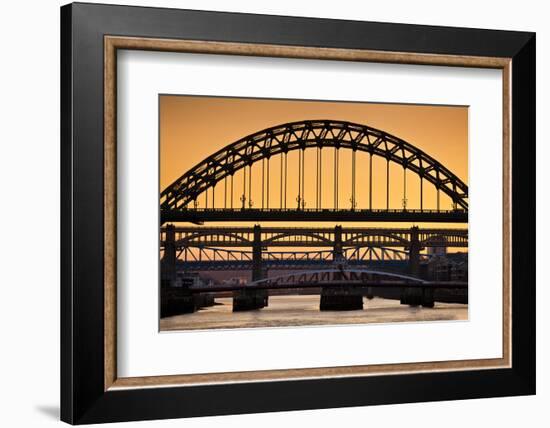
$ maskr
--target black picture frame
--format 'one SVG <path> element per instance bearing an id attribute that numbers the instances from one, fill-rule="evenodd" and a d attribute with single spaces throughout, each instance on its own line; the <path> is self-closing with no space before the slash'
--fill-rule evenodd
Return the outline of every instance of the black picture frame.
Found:
<path id="1" fill-rule="evenodd" d="M 76 424 L 354 406 L 535 394 L 535 37 L 535 33 L 259 15 L 76 3 L 61 7 L 61 420 Z M 512 58 L 512 242 L 512 367 L 504 369 L 455 371 L 373 376 L 117 390 L 104 390 L 104 296 L 103 291 L 104 259 L 104 181 L 103 121 L 104 117 L 104 35 L 356 49 L 434 54 L 503 57 Z"/>

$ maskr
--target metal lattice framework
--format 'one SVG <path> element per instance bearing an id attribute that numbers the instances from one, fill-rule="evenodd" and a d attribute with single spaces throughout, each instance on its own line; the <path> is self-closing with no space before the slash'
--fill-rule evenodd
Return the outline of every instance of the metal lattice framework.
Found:
<path id="1" fill-rule="evenodd" d="M 468 207 L 468 188 L 466 184 L 437 160 L 413 145 L 397 137 L 380 130 L 364 125 L 344 121 L 330 120 L 309 120 L 279 125 L 254 133 L 226 146 L 205 159 L 180 177 L 161 193 L 161 211 L 166 212 L 175 212 L 185 210 L 197 200 L 198 196 L 212 188 L 219 182 L 232 176 L 238 171 L 257 162 L 269 161 L 271 157 L 282 154 L 286 156 L 288 152 L 313 148 L 320 149 L 330 147 L 337 149 L 346 149 L 365 152 L 373 156 L 378 156 L 401 166 L 417 174 L 421 179 L 430 182 L 439 191 L 449 196 L 455 207 L 467 211 Z"/>
<path id="2" fill-rule="evenodd" d="M 177 260 L 185 270 L 246 270 L 251 269 L 253 262 L 253 252 L 236 249 L 230 249 L 203 247 L 183 247 L 177 253 Z M 284 269 L 282 270 L 319 266 L 333 263 L 333 250 L 306 250 L 304 251 L 267 251 L 262 254 L 262 265 L 269 270 Z M 347 263 L 354 265 L 365 265 L 388 262 L 407 262 L 410 254 L 406 251 L 393 248 L 377 247 L 351 247 L 343 249 L 343 260 Z M 428 254 L 420 254 L 420 260 L 426 262 L 431 258 Z"/>
<path id="3" fill-rule="evenodd" d="M 175 248 L 198 247 L 252 247 L 254 238 L 254 229 L 250 227 L 174 227 Z M 261 247 L 332 247 L 335 241 L 335 228 L 314 228 L 261 227 L 260 241 Z M 411 228 L 371 228 L 351 227 L 341 229 L 342 246 L 347 247 L 409 247 L 411 240 Z M 418 238 L 422 247 L 468 247 L 468 229 L 448 228 L 427 228 L 418 230 Z M 161 248 L 166 238 L 166 229 L 161 228 Z"/>

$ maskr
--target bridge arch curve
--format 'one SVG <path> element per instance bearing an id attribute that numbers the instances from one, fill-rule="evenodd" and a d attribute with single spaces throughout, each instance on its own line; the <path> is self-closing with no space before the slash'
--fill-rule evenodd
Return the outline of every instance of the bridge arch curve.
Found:
<path id="1" fill-rule="evenodd" d="M 198 196 L 226 178 L 232 176 L 238 171 L 264 159 L 296 150 L 330 147 L 365 152 L 385 159 L 413 172 L 449 197 L 458 208 L 468 210 L 468 186 L 458 177 L 442 164 L 428 154 L 405 140 L 369 126 L 346 121 L 332 120 L 304 120 L 275 126 L 256 132 L 231 143 L 205 159 L 186 172 L 161 192 L 161 210 L 185 209 L 188 205 L 197 200 Z"/>
<path id="2" fill-rule="evenodd" d="M 175 244 L 177 248 L 192 245 L 192 244 L 196 245 L 201 244 L 202 240 L 209 237 L 216 238 L 222 238 L 222 240 L 234 240 L 247 245 L 252 245 L 252 242 L 236 233 L 226 231 L 222 232 L 208 231 L 202 231 L 200 232 L 196 232 L 190 235 L 176 241 Z"/>
<path id="3" fill-rule="evenodd" d="M 301 232 L 300 235 L 297 235 L 293 232 L 283 232 L 275 235 L 269 238 L 264 241 L 264 245 L 268 246 L 283 240 L 289 237 L 298 237 L 300 236 L 310 238 L 316 242 L 325 243 L 329 246 L 333 244 L 331 240 L 325 237 L 320 234 L 313 232 Z"/>
<path id="4" fill-rule="evenodd" d="M 374 238 L 375 241 L 383 237 L 393 240 L 396 243 L 401 244 L 405 247 L 410 245 L 410 241 L 396 234 L 380 232 L 366 232 L 364 233 L 360 233 L 345 241 L 343 243 L 344 246 L 368 246 L 372 245 L 370 238 Z"/>

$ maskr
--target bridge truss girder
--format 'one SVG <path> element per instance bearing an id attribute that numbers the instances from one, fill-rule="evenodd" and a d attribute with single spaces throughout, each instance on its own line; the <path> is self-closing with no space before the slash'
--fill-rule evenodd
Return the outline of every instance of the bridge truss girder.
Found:
<path id="1" fill-rule="evenodd" d="M 174 243 L 177 248 L 196 247 L 239 248 L 252 248 L 254 241 L 254 228 L 250 227 L 177 227 L 171 226 L 174 234 Z M 263 227 L 259 229 L 259 241 L 262 248 L 287 247 L 332 248 L 335 241 L 337 228 L 303 228 Z M 414 228 L 357 228 L 341 228 L 342 247 L 387 247 L 408 248 L 411 244 Z M 468 229 L 461 229 L 426 228 L 417 230 L 418 240 L 421 247 L 468 247 Z M 165 245 L 167 228 L 161 228 L 161 248 Z"/>

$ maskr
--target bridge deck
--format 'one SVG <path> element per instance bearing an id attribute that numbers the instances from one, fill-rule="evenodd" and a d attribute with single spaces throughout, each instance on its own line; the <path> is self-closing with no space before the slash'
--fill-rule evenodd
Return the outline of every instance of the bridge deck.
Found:
<path id="1" fill-rule="evenodd" d="M 362 209 L 263 209 L 248 208 L 244 209 L 232 209 L 216 208 L 214 209 L 193 209 L 171 210 L 161 210 L 161 223 L 172 222 L 189 222 L 197 224 L 202 224 L 206 222 L 221 221 L 305 221 L 364 222 L 368 221 L 377 222 L 420 222 L 443 223 L 468 223 L 468 213 L 464 210 L 424 210 L 382 209 L 378 210 Z"/>

